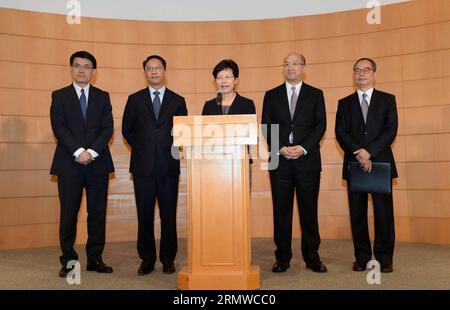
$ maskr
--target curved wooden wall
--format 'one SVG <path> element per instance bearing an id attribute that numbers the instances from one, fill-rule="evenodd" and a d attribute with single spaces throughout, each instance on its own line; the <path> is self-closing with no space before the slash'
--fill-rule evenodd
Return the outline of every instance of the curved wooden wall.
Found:
<path id="1" fill-rule="evenodd" d="M 111 93 L 116 131 L 111 145 L 116 171 L 110 185 L 107 233 L 107 241 L 135 240 L 137 225 L 132 183 L 128 171 L 129 151 L 123 141 L 120 131 L 122 114 L 127 95 L 145 86 L 141 65 L 143 59 L 150 54 L 160 54 L 168 60 L 168 86 L 186 97 L 190 114 L 199 114 L 205 100 L 215 96 L 211 72 L 214 65 L 223 58 L 233 58 L 239 63 L 241 70 L 239 92 L 255 100 L 259 120 L 264 91 L 282 83 L 281 64 L 284 55 L 292 50 L 300 51 L 307 57 L 306 81 L 325 90 L 328 120 L 328 129 L 322 145 L 323 167 L 319 206 L 321 238 L 351 238 L 345 185 L 341 180 L 342 155 L 334 136 L 334 122 L 337 100 L 353 91 L 351 67 L 355 59 L 366 55 L 378 61 L 377 88 L 396 94 L 399 114 L 399 132 L 394 148 L 400 176 L 394 188 L 397 241 L 414 242 L 450 243 L 450 74 L 450 2 L 446 0 L 421 0 L 383 7 L 381 25 L 369 25 L 365 22 L 368 9 L 314 16 L 255 21 L 215 22 L 152 22 L 109 20 L 82 18 L 82 25 L 67 25 L 64 16 L 6 9 L 0 9 L 0 206 L 0 249 L 57 245 L 59 213 L 56 181 L 48 175 L 55 144 L 49 121 L 50 92 L 70 83 L 68 59 L 73 51 L 85 49 L 91 51 L 98 60 L 99 68 L 95 84 Z M 253 168 L 252 216 L 254 237 L 272 237 L 272 210 L 267 172 L 260 171 L 258 161 Z M 180 238 L 186 236 L 185 176 L 183 172 L 178 213 L 178 229 Z M 77 243 L 86 241 L 86 210 L 82 206 Z M 299 237 L 298 218 L 295 218 L 294 235 Z"/>

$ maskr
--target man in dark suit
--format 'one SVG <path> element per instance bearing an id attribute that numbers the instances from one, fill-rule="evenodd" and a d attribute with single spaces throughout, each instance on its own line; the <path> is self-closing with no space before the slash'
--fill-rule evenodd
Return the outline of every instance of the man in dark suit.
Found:
<path id="1" fill-rule="evenodd" d="M 278 126 L 279 132 L 273 136 L 279 140 L 279 165 L 274 169 L 270 170 L 270 178 L 272 194 L 274 221 L 274 240 L 277 247 L 275 253 L 276 260 L 272 268 L 272 272 L 285 272 L 290 266 L 290 261 L 292 257 L 292 220 L 294 192 L 296 192 L 302 233 L 301 248 L 306 267 L 315 272 L 326 272 L 327 268 L 321 261 L 318 252 L 320 241 L 317 210 L 321 168 L 320 141 L 326 131 L 326 117 L 324 99 L 322 91 L 301 81 L 301 77 L 306 62 L 304 56 L 296 53 L 292 53 L 284 58 L 283 70 L 286 80 L 282 85 L 266 92 L 263 103 L 262 124 L 267 126 L 266 140 L 270 150 L 273 142 L 271 136 Z"/>
<path id="2" fill-rule="evenodd" d="M 393 178 L 397 178 L 397 172 L 391 146 L 396 136 L 398 124 L 395 95 L 373 89 L 376 73 L 376 64 L 372 59 L 361 58 L 353 65 L 354 79 L 357 91 L 339 101 L 335 129 L 336 137 L 340 147 L 344 150 L 343 179 L 348 180 L 348 166 L 350 161 L 358 161 L 362 169 L 366 172 L 370 172 L 372 168 L 372 162 L 384 162 L 391 163 L 391 174 Z M 393 256 L 395 235 L 392 193 L 388 194 L 381 194 L 371 193 L 374 206 L 375 234 L 374 249 L 375 258 L 381 263 L 381 272 L 393 272 Z M 354 253 L 356 260 L 353 264 L 353 271 L 364 271 L 372 256 L 371 242 L 369 237 L 367 211 L 368 207 L 368 193 L 353 193 L 348 190 L 351 223 L 354 246 Z"/>
<path id="3" fill-rule="evenodd" d="M 107 196 L 109 173 L 114 171 L 113 164 L 108 144 L 113 132 L 113 126 L 112 108 L 108 93 L 89 84 L 96 71 L 97 64 L 94 56 L 85 51 L 80 51 L 73 54 L 70 58 L 71 72 L 73 83 L 66 87 L 53 92 L 50 113 L 52 129 L 58 141 L 50 173 L 58 177 L 58 189 L 61 208 L 60 213 L 60 241 L 62 252 L 60 259 L 62 267 L 59 273 L 59 277 L 66 277 L 71 269 L 67 264 L 70 260 L 78 260 L 78 256 L 73 246 L 76 238 L 77 219 L 82 197 L 83 188 L 86 188 L 88 237 L 86 246 L 87 258 L 87 270 L 103 273 L 110 273 L 114 270 L 102 261 L 102 254 L 105 243 L 105 231 Z"/>
<path id="4" fill-rule="evenodd" d="M 138 219 L 138 231 L 137 250 L 142 261 L 138 270 L 138 275 L 144 275 L 153 271 L 156 260 L 156 252 L 154 232 L 154 212 L 156 199 L 158 201 L 161 221 L 160 260 L 163 265 L 163 272 L 167 274 L 174 273 L 175 269 L 174 261 L 177 249 L 176 213 L 180 167 L 178 156 L 178 149 L 172 147 L 173 139 L 171 133 L 173 125 L 173 116 L 187 115 L 185 99 L 179 95 L 165 87 L 166 62 L 161 56 L 151 55 L 143 63 L 144 73 L 149 86 L 129 96 L 123 115 L 122 132 L 124 137 L 131 148 L 130 172 L 133 177 Z"/>

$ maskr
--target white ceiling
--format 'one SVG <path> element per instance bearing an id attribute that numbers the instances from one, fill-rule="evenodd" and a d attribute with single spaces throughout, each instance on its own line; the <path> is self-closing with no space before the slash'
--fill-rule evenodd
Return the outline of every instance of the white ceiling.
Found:
<path id="1" fill-rule="evenodd" d="M 91 17 L 136 20 L 182 21 L 206 21 L 264 19 L 321 14 L 366 8 L 367 4 L 377 2 L 382 5 L 410 1 L 408 0 L 219 0 L 112 0 L 0 0 L 0 7 L 59 14 L 67 14 L 71 8 L 70 4 L 78 1 L 81 5 L 81 17 Z"/>

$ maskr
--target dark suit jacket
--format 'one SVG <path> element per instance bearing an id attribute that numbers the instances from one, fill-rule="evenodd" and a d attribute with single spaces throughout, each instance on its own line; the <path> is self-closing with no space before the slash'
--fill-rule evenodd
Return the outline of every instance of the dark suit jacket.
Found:
<path id="1" fill-rule="evenodd" d="M 253 101 L 236 93 L 236 96 L 231 105 L 229 109 L 228 114 L 256 114 L 255 106 Z M 205 103 L 203 108 L 202 115 L 222 115 L 223 113 L 222 109 L 217 103 L 216 98 L 210 100 Z M 253 164 L 253 159 L 249 159 L 250 164 Z M 250 150 L 247 146 L 249 154 L 250 156 Z"/>
<path id="2" fill-rule="evenodd" d="M 112 107 L 110 101 L 109 94 L 91 85 L 89 91 L 87 114 L 85 122 L 83 117 L 79 101 L 74 87 L 72 84 L 64 88 L 57 90 L 52 93 L 52 101 L 50 111 L 51 123 L 53 131 L 58 141 L 53 160 L 50 173 L 53 175 L 64 176 L 75 176 L 85 169 L 94 174 L 107 174 L 114 171 L 113 163 L 109 149 L 108 143 L 112 136 L 114 126 L 112 112 Z M 80 147 L 96 151 L 99 155 L 95 160 L 86 166 L 76 162 L 73 153 Z"/>
<path id="3" fill-rule="evenodd" d="M 374 89 L 371 99 L 367 116 L 367 122 L 365 125 L 357 92 L 354 93 L 338 101 L 338 110 L 336 116 L 336 122 L 335 131 L 337 140 L 340 146 L 344 151 L 343 178 L 347 180 L 348 174 L 348 165 L 349 161 L 357 161 L 353 152 L 361 148 L 366 149 L 371 155 L 372 162 L 386 162 L 391 163 L 392 172 L 391 174 L 394 179 L 398 176 L 392 151 L 391 146 L 397 134 L 398 120 L 395 96 L 391 94 L 379 91 Z"/>
<path id="4" fill-rule="evenodd" d="M 229 110 L 228 114 L 256 114 L 255 106 L 252 100 L 242 96 L 237 93 L 236 92 L 236 96 Z M 205 103 L 203 108 L 202 115 L 223 115 L 221 107 L 217 105 L 216 99 L 211 99 Z"/>
<path id="5" fill-rule="evenodd" d="M 149 88 L 145 88 L 129 96 L 128 100 L 125 107 L 122 123 L 122 133 L 127 142 L 131 147 L 130 173 L 141 176 L 166 175 L 180 175 L 180 169 L 179 160 L 173 158 L 171 153 L 173 141 L 172 133 L 173 123 L 173 116 L 178 116 L 187 115 L 186 103 L 184 98 L 172 91 L 166 88 L 160 110 L 158 121 L 156 120 L 151 100 L 151 96 Z M 173 152 L 178 154 L 178 149 L 173 147 Z"/>
<path id="6" fill-rule="evenodd" d="M 303 82 L 300 91 L 293 119 L 291 120 L 288 97 L 285 83 L 273 89 L 266 92 L 264 98 L 261 124 L 267 125 L 267 133 L 264 134 L 270 150 L 271 146 L 271 125 L 279 124 L 279 149 L 285 146 L 290 146 L 289 137 L 291 130 L 293 133 L 293 141 L 292 145 L 301 145 L 308 153 L 293 161 L 297 170 L 302 171 L 321 171 L 320 141 L 325 133 L 326 127 L 326 116 L 324 98 L 322 90 L 313 87 Z M 280 155 L 280 164 L 287 160 L 284 156 Z"/>

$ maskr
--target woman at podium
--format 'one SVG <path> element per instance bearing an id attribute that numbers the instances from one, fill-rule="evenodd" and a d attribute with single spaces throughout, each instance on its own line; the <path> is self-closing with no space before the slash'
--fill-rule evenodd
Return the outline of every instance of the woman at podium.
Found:
<path id="1" fill-rule="evenodd" d="M 217 115 L 240 114 L 257 114 L 253 100 L 239 95 L 236 91 L 236 87 L 238 82 L 239 70 L 237 63 L 231 59 L 224 59 L 215 66 L 212 72 L 215 82 L 217 90 L 217 97 L 207 101 L 204 105 L 202 115 Z M 251 187 L 251 168 L 250 170 L 250 189 Z M 254 162 L 250 158 L 249 163 L 251 164 Z M 248 149 L 250 154 L 250 149 Z"/>
<path id="2" fill-rule="evenodd" d="M 217 89 L 217 96 L 204 104 L 202 115 L 216 115 L 239 114 L 256 114 L 255 106 L 252 100 L 237 94 L 236 89 L 239 73 L 238 65 L 231 59 L 224 59 L 215 66 L 212 72 Z"/>

